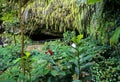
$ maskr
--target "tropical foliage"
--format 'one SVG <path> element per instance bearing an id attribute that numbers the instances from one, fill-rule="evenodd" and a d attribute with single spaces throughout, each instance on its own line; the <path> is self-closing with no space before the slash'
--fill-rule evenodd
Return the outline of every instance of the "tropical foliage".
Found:
<path id="1" fill-rule="evenodd" d="M 120 10 L 120 1 L 116 0 L 58 0 L 4 0 L 0 0 L 0 23 L 4 24 L 6 27 L 5 31 L 0 35 L 0 44 L 3 44 L 0 47 L 0 82 L 119 82 L 120 80 L 120 22 L 120 14 L 119 16 Z M 48 32 L 59 33 L 63 34 L 63 39 L 43 43 L 41 44 L 45 46 L 40 50 L 37 48 L 27 51 L 26 47 L 33 44 L 29 37 L 24 35 L 27 33 L 34 33 L 38 36 L 40 36 L 36 34 L 40 34 L 43 32 Z M 41 43 L 37 43 L 36 41 L 36 45 Z M 72 46 L 73 43 L 76 46 Z M 11 31 L 12 28 L 12 33 Z"/>
<path id="2" fill-rule="evenodd" d="M 25 77 L 23 74 L 20 70 L 21 70 L 20 64 L 21 59 L 17 54 L 20 52 L 16 51 L 20 48 L 16 49 L 17 45 L 13 50 L 15 50 L 12 52 L 6 47 L 7 48 L 0 50 L 4 52 L 1 53 L 1 61 L 3 57 L 4 59 L 5 60 L 1 62 L 3 66 L 2 66 L 1 71 L 4 72 L 0 77 L 1 77 L 1 81 L 5 81 L 9 80 L 14 81 L 20 81 L 23 79 L 26 81 L 37 81 L 35 82 L 42 81 L 46 81 L 44 82 L 51 81 L 49 82 L 56 81 L 63 82 L 80 80 L 81 81 L 89 80 L 89 82 L 92 78 L 91 75 L 91 71 L 93 70 L 90 70 L 91 66 L 96 62 L 92 62 L 92 59 L 102 52 L 103 50 L 102 46 L 97 46 L 95 44 L 89 42 L 89 37 L 88 39 L 82 40 L 80 41 L 81 46 L 74 49 L 73 47 L 65 45 L 59 41 L 57 41 L 45 43 L 45 46 L 42 52 L 41 53 L 36 51 L 37 50 L 30 52 L 25 52 L 25 56 L 22 57 L 25 59 L 25 68 L 26 72 L 25 73 Z M 44 53 L 48 50 L 52 50 L 52 54 L 46 53 Z M 9 52 L 9 54 L 10 58 L 4 56 L 8 54 Z M 6 68 L 5 73 L 2 69 L 4 69 Z M 13 53 L 16 55 L 10 54 L 11 53 Z M 85 54 L 84 52 L 87 50 L 87 51 Z M 94 48 L 95 46 L 97 47 L 95 48 Z M 88 49 L 89 46 L 89 51 Z M 16 58 L 11 58 L 14 57 Z M 4 53 L 5 51 L 6 53 Z M 6 63 L 7 65 L 5 65 Z M 7 68 L 5 67 L 7 66 Z M 92 53 L 89 53 L 90 52 Z"/>

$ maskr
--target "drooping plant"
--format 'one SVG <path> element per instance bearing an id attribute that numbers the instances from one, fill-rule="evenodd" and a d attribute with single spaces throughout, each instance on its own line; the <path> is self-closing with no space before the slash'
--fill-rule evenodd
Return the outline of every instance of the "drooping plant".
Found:
<path id="1" fill-rule="evenodd" d="M 34 31 L 37 29 L 37 31 L 41 32 L 41 29 L 45 29 L 49 31 L 56 32 L 54 33 L 59 32 L 64 32 L 68 30 L 69 28 L 69 30 L 74 29 L 74 30 L 79 28 L 80 15 L 79 12 L 79 4 L 78 6 L 77 1 L 72 0 L 70 1 L 66 0 L 60 1 L 62 0 L 50 0 L 47 2 L 46 2 L 43 0 L 37 0 L 33 2 L 33 3 L 26 7 L 23 15 L 24 19 L 23 19 L 25 23 L 29 24 L 28 25 L 28 29 L 32 28 L 34 26 L 33 32 Z"/>

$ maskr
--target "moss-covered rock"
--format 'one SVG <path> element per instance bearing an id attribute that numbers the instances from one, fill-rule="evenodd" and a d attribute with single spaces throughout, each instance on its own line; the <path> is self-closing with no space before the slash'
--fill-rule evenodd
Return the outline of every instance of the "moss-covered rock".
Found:
<path id="1" fill-rule="evenodd" d="M 37 33 L 35 34 L 50 32 L 50 34 L 60 34 L 67 30 L 74 30 L 79 28 L 80 26 L 80 18 L 79 5 L 77 4 L 77 0 L 51 0 L 47 1 L 41 0 L 37 0 L 33 2 L 34 3 L 28 4 L 28 5 L 25 9 L 23 13 L 23 22 L 24 22 L 26 26 L 25 27 L 26 31 L 28 34 L 32 34 Z"/>

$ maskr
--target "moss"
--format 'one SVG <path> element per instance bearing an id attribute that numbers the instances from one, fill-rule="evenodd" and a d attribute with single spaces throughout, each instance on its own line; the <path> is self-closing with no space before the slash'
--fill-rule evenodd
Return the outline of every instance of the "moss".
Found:
<path id="1" fill-rule="evenodd" d="M 77 0 L 70 0 L 72 1 L 64 0 L 50 0 L 50 1 L 46 3 L 45 1 L 41 0 L 37 0 L 33 2 L 33 3 L 26 7 L 25 11 L 24 12 L 26 12 L 28 10 L 32 9 L 32 12 L 27 14 L 27 27 L 31 29 L 32 28 L 34 28 L 34 30 L 43 29 L 51 29 L 53 33 L 54 31 L 63 32 L 67 30 L 65 29 L 75 29 L 79 28 L 78 20 L 79 21 L 77 18 L 80 17 L 79 11 L 79 7 L 76 1 Z M 26 14 L 23 14 L 23 18 L 25 15 Z M 47 25 L 45 26 L 43 28 L 43 25 Z"/>

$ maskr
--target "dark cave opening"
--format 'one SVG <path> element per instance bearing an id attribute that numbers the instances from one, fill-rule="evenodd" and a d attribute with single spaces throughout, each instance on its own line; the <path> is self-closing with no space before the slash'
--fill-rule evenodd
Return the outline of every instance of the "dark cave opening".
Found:
<path id="1" fill-rule="evenodd" d="M 50 40 L 62 39 L 64 37 L 62 36 L 55 36 L 43 34 L 33 34 L 35 35 L 30 35 L 30 38 L 34 41 L 49 41 L 47 40 L 51 41 Z"/>

